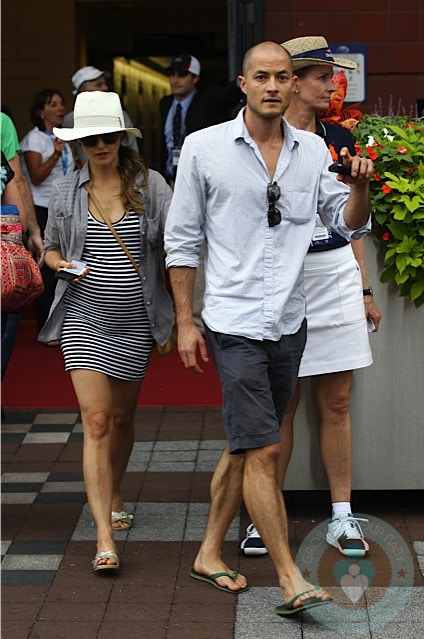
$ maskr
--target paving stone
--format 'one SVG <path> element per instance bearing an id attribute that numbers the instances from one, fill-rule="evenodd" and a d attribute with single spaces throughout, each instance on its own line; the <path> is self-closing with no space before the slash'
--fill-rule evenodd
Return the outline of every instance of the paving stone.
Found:
<path id="1" fill-rule="evenodd" d="M 148 639 L 313 639 L 418 639 L 424 623 L 424 516 L 417 506 L 418 496 L 364 492 L 354 501 L 361 504 L 361 511 L 384 515 L 410 545 L 415 571 L 415 585 L 404 600 L 399 589 L 400 610 L 382 626 L 375 605 L 391 593 L 369 587 L 357 605 L 334 595 L 336 605 L 316 608 L 286 620 L 275 615 L 275 606 L 282 602 L 282 594 L 270 557 L 248 558 L 239 554 L 239 543 L 250 520 L 244 505 L 231 524 L 222 549 L 225 562 L 247 575 L 252 589 L 235 597 L 189 578 L 190 570 L 203 536 L 209 511 L 210 479 L 225 445 L 220 409 L 204 408 L 196 409 L 151 407 L 136 410 L 136 439 L 122 490 L 127 510 L 135 515 L 133 528 L 114 534 L 122 566 L 118 573 L 94 574 L 91 565 L 96 549 L 96 531 L 86 497 L 82 469 L 82 427 L 78 410 L 19 411 L 9 415 L 5 434 L 18 437 L 3 448 L 10 460 L 2 477 L 3 498 L 2 587 L 3 614 L 2 629 L 4 639 L 107 639 L 118 636 Z M 285 494 L 289 520 L 289 541 L 294 556 L 309 531 L 328 517 L 328 493 L 324 491 L 301 493 L 291 490 Z M 331 609 L 343 604 L 344 624 L 337 626 L 338 618 Z M 351 616 L 359 611 L 360 623 Z"/>

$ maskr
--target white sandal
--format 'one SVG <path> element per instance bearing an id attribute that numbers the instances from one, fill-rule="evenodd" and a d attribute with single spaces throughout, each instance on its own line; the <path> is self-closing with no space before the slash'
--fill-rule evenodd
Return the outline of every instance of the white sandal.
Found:
<path id="1" fill-rule="evenodd" d="M 112 526 L 113 530 L 120 531 L 125 531 L 129 530 L 132 526 L 132 522 L 134 515 L 124 510 L 119 512 L 115 511 L 112 511 L 111 519 L 112 521 Z M 123 526 L 118 527 L 114 527 L 113 524 L 117 522 L 122 522 Z"/>
<path id="2" fill-rule="evenodd" d="M 118 556 L 116 552 L 112 550 L 108 551 L 103 551 L 97 552 L 96 556 L 92 562 L 93 569 L 94 571 L 107 570 L 118 570 L 120 565 Z M 98 563 L 101 561 L 110 559 L 115 561 L 115 564 L 105 563 Z"/>

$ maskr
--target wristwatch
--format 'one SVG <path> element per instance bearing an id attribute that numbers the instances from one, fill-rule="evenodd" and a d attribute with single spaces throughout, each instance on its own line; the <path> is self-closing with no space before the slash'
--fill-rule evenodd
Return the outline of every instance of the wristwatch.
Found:
<path id="1" fill-rule="evenodd" d="M 373 296 L 373 291 L 372 287 L 367 288 L 363 289 L 363 296 Z"/>

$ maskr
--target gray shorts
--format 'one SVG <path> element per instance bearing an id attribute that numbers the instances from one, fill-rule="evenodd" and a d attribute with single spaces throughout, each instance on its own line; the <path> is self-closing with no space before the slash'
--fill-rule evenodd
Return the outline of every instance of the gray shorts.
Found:
<path id="1" fill-rule="evenodd" d="M 279 341 L 259 341 L 237 336 L 213 332 L 205 325 L 205 336 L 221 381 L 223 400 L 223 419 L 231 454 L 243 453 L 246 449 L 263 447 L 280 442 L 280 423 L 296 385 L 299 367 L 306 340 L 306 318 L 297 333 L 292 335 L 283 335 Z"/>

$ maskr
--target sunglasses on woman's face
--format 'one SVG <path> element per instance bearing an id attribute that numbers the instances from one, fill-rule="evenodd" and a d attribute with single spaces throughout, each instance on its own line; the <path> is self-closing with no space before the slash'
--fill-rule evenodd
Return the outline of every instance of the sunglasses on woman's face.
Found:
<path id="1" fill-rule="evenodd" d="M 95 147 L 98 143 L 100 137 L 104 144 L 114 144 L 118 140 L 120 133 L 118 132 L 112 132 L 98 135 L 93 135 L 81 138 L 80 140 L 83 145 L 89 148 Z"/>

